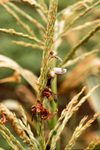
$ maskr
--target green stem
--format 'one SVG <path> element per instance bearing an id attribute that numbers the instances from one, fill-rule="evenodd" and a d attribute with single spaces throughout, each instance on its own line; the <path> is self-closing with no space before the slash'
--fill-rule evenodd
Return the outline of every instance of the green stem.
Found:
<path id="1" fill-rule="evenodd" d="M 57 76 L 55 76 L 55 78 L 51 84 L 51 88 L 54 93 L 57 93 Z M 57 122 L 57 115 L 55 115 L 51 120 L 50 129 L 53 129 L 55 126 Z M 57 105 L 54 101 L 53 99 L 52 101 L 52 113 L 55 112 L 56 108 L 57 110 Z M 52 62 L 51 66 L 53 69 L 56 65 L 56 60 L 55 58 Z M 59 149 L 60 147 L 60 142 L 58 141 L 56 145 L 56 149 L 55 150 Z M 53 50 L 57 51 L 56 47 L 55 49 L 55 45 L 54 43 Z"/>
<path id="2" fill-rule="evenodd" d="M 51 87 L 53 92 L 56 93 L 57 93 L 57 78 L 56 76 L 54 80 L 51 84 Z M 57 115 L 55 115 L 51 120 L 50 128 L 53 129 L 55 126 L 57 122 Z M 52 101 L 52 113 L 57 109 L 57 105 L 54 101 L 53 99 Z M 58 150 L 60 147 L 60 142 L 58 141 L 56 145 L 56 149 L 54 150 Z M 53 66 L 55 64 L 54 62 Z"/>
<path id="3" fill-rule="evenodd" d="M 50 56 L 50 51 L 52 50 L 52 46 L 54 42 L 53 40 L 54 34 L 55 27 L 54 29 L 56 18 L 57 8 L 57 4 L 58 0 L 51 0 L 50 2 L 50 6 L 48 18 L 47 29 L 45 37 L 45 48 L 43 52 L 42 66 L 41 71 L 40 79 L 39 88 L 40 90 L 38 95 L 41 99 L 42 97 L 41 98 L 42 92 L 42 90 L 46 87 L 47 81 L 47 77 L 50 65 L 50 58 L 49 60 Z M 43 99 L 40 100 L 43 101 Z"/>
<path id="4" fill-rule="evenodd" d="M 54 93 L 57 93 L 57 78 L 56 76 L 54 80 L 51 84 L 51 88 Z M 54 127 L 57 121 L 57 115 L 55 116 L 51 119 L 51 126 L 50 124 L 51 129 Z M 53 99 L 52 102 L 52 112 L 53 112 L 57 109 L 57 105 L 54 101 Z M 54 68 L 56 63 L 56 61 L 55 59 L 52 63 L 52 68 Z"/>
<path id="5" fill-rule="evenodd" d="M 40 150 L 45 150 L 45 143 L 44 130 L 44 124 L 42 119 L 41 121 L 41 118 L 39 114 L 37 114 L 37 132 L 39 136 L 39 142 Z"/>

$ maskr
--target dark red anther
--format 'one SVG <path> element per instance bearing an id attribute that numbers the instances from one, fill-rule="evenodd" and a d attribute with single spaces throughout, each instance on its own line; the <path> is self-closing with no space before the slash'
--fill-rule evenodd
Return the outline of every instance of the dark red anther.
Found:
<path id="1" fill-rule="evenodd" d="M 57 114 L 58 110 L 58 108 L 52 115 L 48 108 L 43 108 L 41 103 L 39 102 L 37 102 L 37 105 L 32 106 L 31 110 L 32 112 L 32 121 L 34 116 L 35 118 L 37 111 L 41 117 L 42 120 L 47 120 L 53 117 Z"/>
<path id="2" fill-rule="evenodd" d="M 57 114 L 58 110 L 57 108 L 56 110 L 53 114 L 49 113 L 48 114 L 43 120 L 47 120 L 52 118 Z"/>
<path id="3" fill-rule="evenodd" d="M 42 94 L 43 98 L 45 95 L 47 99 L 50 100 L 51 100 L 53 96 L 55 103 L 57 103 L 57 99 L 55 95 L 58 95 L 54 93 L 53 93 L 51 89 L 48 87 L 47 87 L 43 89 Z"/>

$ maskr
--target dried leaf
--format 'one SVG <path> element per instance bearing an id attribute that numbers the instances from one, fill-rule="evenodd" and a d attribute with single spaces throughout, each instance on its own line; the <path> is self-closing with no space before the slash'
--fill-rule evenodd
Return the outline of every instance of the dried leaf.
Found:
<path id="1" fill-rule="evenodd" d="M 27 101 L 29 106 L 37 104 L 36 103 L 36 97 L 34 93 L 29 89 L 27 89 L 29 88 L 24 85 L 18 85 L 15 90 L 17 95 L 20 99 L 21 101 L 27 104 Z"/>
<path id="2" fill-rule="evenodd" d="M 5 56 L 1 55 L 0 56 L 0 67 L 5 67 L 15 70 L 21 75 L 22 75 L 25 80 L 31 85 L 36 92 L 38 91 L 38 86 L 36 84 L 37 77 L 30 71 L 29 71 L 25 69 L 24 69 L 16 63 L 16 62 L 9 58 Z"/>
<path id="3" fill-rule="evenodd" d="M 16 70 L 13 75 L 13 76 L 8 77 L 0 80 L 0 83 L 13 82 L 15 82 L 20 83 L 21 81 L 21 77 L 20 77 L 18 72 Z"/>
<path id="4" fill-rule="evenodd" d="M 91 57 L 93 56 L 89 57 L 76 66 L 69 74 L 68 73 L 66 79 L 63 81 L 58 90 L 58 93 L 61 94 L 68 90 L 72 88 L 74 88 L 80 84 L 82 82 L 97 69 L 97 71 L 100 67 L 100 59 L 95 57 Z"/>

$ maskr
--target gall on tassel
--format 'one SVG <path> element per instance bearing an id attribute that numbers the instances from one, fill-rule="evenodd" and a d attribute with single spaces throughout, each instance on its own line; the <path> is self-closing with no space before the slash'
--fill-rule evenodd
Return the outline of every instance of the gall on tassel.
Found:
<path id="1" fill-rule="evenodd" d="M 31 108 L 32 115 L 32 119 L 31 119 L 32 121 L 35 116 L 36 118 L 36 112 L 38 112 L 38 113 L 42 111 L 43 109 L 43 105 L 39 102 L 41 101 L 37 100 L 37 105 L 33 105 Z"/>
<path id="2" fill-rule="evenodd" d="M 43 108 L 43 105 L 39 102 L 41 101 L 37 100 L 37 105 L 33 105 L 31 108 L 32 115 L 32 119 L 31 119 L 32 121 L 34 117 L 36 117 L 37 112 L 41 117 L 42 120 L 47 120 L 53 117 L 57 114 L 58 110 L 57 108 L 56 110 L 52 115 L 51 112 L 47 109 L 49 108 Z"/>
<path id="3" fill-rule="evenodd" d="M 44 108 L 42 112 L 41 113 L 41 117 L 43 120 L 47 120 L 52 118 L 57 114 L 58 110 L 57 108 L 56 110 L 52 115 L 51 112 L 47 109 L 49 108 Z"/>
<path id="4" fill-rule="evenodd" d="M 61 75 L 66 73 L 67 69 L 64 69 L 56 67 L 54 68 L 53 69 L 49 71 L 48 75 L 48 79 L 51 79 L 51 83 L 54 79 L 56 74 Z"/>
<path id="5" fill-rule="evenodd" d="M 51 70 L 54 71 L 55 74 L 61 75 L 66 73 L 67 69 L 64 69 L 56 67 Z"/>
<path id="6" fill-rule="evenodd" d="M 45 87 L 47 88 L 44 88 L 42 92 L 42 96 L 47 98 L 49 102 L 51 100 L 52 100 L 53 97 L 55 103 L 57 103 L 58 100 L 57 99 L 55 95 L 58 95 L 54 93 L 53 92 L 49 87 Z"/>
<path id="7" fill-rule="evenodd" d="M 50 70 L 48 74 L 48 78 L 54 78 L 55 76 L 55 74 L 61 75 L 66 73 L 67 69 L 64 69 L 56 67 L 54 68 L 51 70 Z"/>
<path id="8" fill-rule="evenodd" d="M 47 86 L 50 87 L 50 83 L 54 80 L 56 74 L 61 75 L 66 73 L 67 69 L 64 69 L 56 67 L 51 70 L 49 72 L 47 78 L 48 76 Z"/>

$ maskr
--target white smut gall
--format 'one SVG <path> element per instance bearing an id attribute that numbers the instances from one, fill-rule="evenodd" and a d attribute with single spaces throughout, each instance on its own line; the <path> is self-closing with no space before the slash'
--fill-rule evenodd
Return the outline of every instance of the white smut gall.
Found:
<path id="1" fill-rule="evenodd" d="M 58 75 L 62 74 L 65 74 L 67 70 L 68 69 L 64 69 L 56 67 L 51 70 L 53 70 L 55 74 L 60 74 Z"/>

